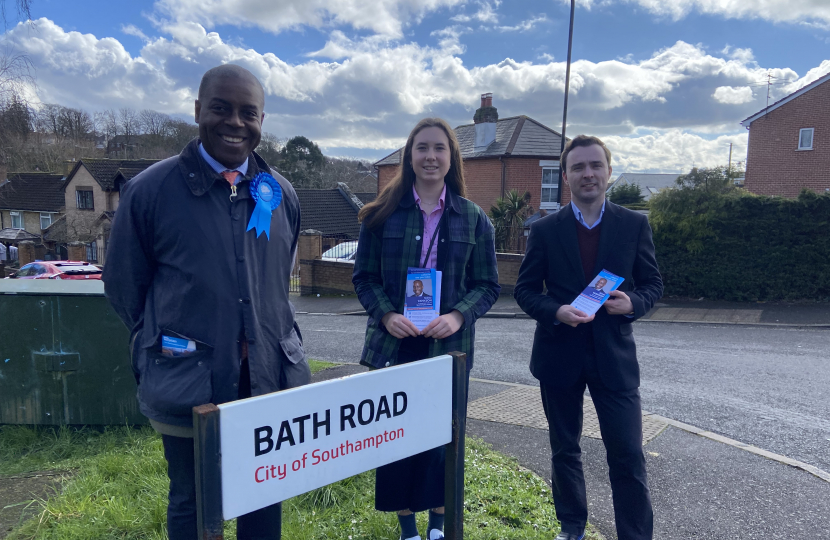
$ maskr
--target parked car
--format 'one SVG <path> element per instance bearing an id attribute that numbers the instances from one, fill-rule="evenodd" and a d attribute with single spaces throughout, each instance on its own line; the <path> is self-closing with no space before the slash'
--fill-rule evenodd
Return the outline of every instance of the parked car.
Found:
<path id="1" fill-rule="evenodd" d="M 38 261 L 25 265 L 5 279 L 68 279 L 72 280 L 87 279 L 101 279 L 102 271 L 100 268 L 89 263 L 81 261 Z"/>
<path id="2" fill-rule="evenodd" d="M 324 260 L 346 262 L 354 263 L 358 242 L 356 241 L 349 241 L 337 245 L 328 250 L 323 253 L 321 258 Z"/>

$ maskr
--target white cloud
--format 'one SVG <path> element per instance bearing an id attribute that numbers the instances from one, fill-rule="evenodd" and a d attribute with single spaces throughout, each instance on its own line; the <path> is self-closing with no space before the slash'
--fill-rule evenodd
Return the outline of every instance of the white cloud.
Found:
<path id="1" fill-rule="evenodd" d="M 224 24 L 246 27 L 256 26 L 267 32 L 277 33 L 284 30 L 305 27 L 323 28 L 343 25 L 362 30 L 369 30 L 377 34 L 401 38 L 404 28 L 409 21 L 416 22 L 425 15 L 438 9 L 463 4 L 463 0 L 304 0 L 157 0 L 156 7 L 175 21 L 198 23 L 208 28 Z"/>
<path id="2" fill-rule="evenodd" d="M 748 138 L 747 134 L 726 135 L 711 139 L 679 130 L 670 130 L 665 132 L 657 132 L 633 137 L 607 136 L 602 138 L 612 152 L 612 167 L 616 175 L 627 172 L 668 173 L 688 173 L 692 166 L 703 167 L 713 167 L 727 164 L 729 157 L 729 143 L 733 143 L 732 155 L 733 165 L 740 161 L 745 161 Z"/>
<path id="3" fill-rule="evenodd" d="M 623 0 L 627 3 L 635 4 L 658 16 L 679 20 L 685 17 L 692 11 L 710 15 L 718 15 L 726 18 L 739 19 L 762 19 L 777 22 L 800 23 L 826 30 L 830 27 L 830 2 L 824 0 L 658 0 Z M 581 7 L 588 9 L 610 3 L 606 0 L 577 0 Z M 564 3 L 569 3 L 568 0 L 560 0 Z"/>
<path id="4" fill-rule="evenodd" d="M 325 148 L 338 148 L 340 154 L 363 149 L 381 154 L 399 144 L 420 116 L 441 115 L 454 125 L 470 122 L 482 92 L 492 92 L 501 117 L 524 114 L 558 130 L 561 120 L 565 64 L 544 56 L 541 63 L 508 59 L 490 65 L 466 66 L 459 56 L 464 50 L 459 37 L 471 29 L 459 24 L 434 32 L 435 46 L 390 40 L 380 35 L 354 40 L 341 31 L 333 31 L 325 46 L 300 63 L 291 63 L 271 52 L 258 51 L 234 45 L 195 22 L 169 23 L 158 28 L 164 36 L 148 40 L 138 56 L 131 56 L 116 39 L 65 31 L 47 19 L 40 19 L 35 33 L 20 25 L 0 37 L 0 46 L 9 45 L 29 55 L 36 67 L 42 100 L 90 110 L 125 107 L 154 109 L 173 114 L 191 115 L 199 78 L 210 67 L 231 61 L 251 70 L 266 87 L 266 129 L 280 136 L 306 135 Z M 709 54 L 701 47 L 678 41 L 643 61 L 574 61 L 572 71 L 568 134 L 589 133 L 614 141 L 623 170 L 681 169 L 706 164 L 709 154 L 720 156 L 724 133 L 745 133 L 737 122 L 764 107 L 766 92 L 746 100 L 748 85 L 764 78 L 768 70 L 748 60 L 750 54 Z M 803 85 L 830 71 L 830 59 L 801 77 L 787 67 L 769 70 L 775 78 Z M 773 87 L 773 100 L 792 91 L 788 85 Z"/>
<path id="5" fill-rule="evenodd" d="M 743 87 L 721 86 L 716 89 L 712 97 L 717 101 L 724 104 L 741 104 L 750 102 L 753 98 L 753 93 L 751 87 Z"/>
<path id="6" fill-rule="evenodd" d="M 498 23 L 499 18 L 496 9 L 501 5 L 501 0 L 495 0 L 494 2 L 484 1 L 477 2 L 480 8 L 474 14 L 470 15 L 462 13 L 451 17 L 451 20 L 455 22 L 466 22 L 477 21 L 483 23 Z"/>
<path id="7" fill-rule="evenodd" d="M 149 39 L 143 31 L 134 25 L 130 24 L 128 25 L 122 25 L 121 30 L 125 34 L 134 36 L 139 38 L 145 41 L 149 41 Z"/>
<path id="8" fill-rule="evenodd" d="M 513 26 L 497 26 L 496 29 L 502 32 L 515 32 L 513 31 L 523 32 L 531 30 L 538 24 L 544 22 L 548 22 L 549 20 L 545 14 L 540 14 L 542 15 L 521 22 Z"/>

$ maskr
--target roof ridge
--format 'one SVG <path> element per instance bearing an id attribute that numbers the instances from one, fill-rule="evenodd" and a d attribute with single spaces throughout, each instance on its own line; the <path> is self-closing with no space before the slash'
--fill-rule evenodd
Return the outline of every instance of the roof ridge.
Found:
<path id="1" fill-rule="evenodd" d="M 519 118 L 515 128 L 507 147 L 504 152 L 507 155 L 511 155 L 513 151 L 526 121 L 527 117 L 523 115 Z"/>
<path id="2" fill-rule="evenodd" d="M 740 122 L 741 125 L 749 121 L 750 124 L 760 116 L 765 114 L 779 107 L 828 81 L 830 81 L 830 73 L 828 73 L 807 84 L 764 108 Z"/>

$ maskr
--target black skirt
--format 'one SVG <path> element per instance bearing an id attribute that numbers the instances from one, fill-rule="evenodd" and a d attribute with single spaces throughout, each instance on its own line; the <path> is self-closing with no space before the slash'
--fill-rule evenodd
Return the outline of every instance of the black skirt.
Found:
<path id="1" fill-rule="evenodd" d="M 387 512 L 405 510 L 417 512 L 444 506 L 445 475 L 445 447 L 441 446 L 377 468 L 376 477 L 375 510 Z M 397 364 L 403 364 L 427 358 L 429 353 L 429 339 L 421 336 L 404 338 L 401 342 Z"/>

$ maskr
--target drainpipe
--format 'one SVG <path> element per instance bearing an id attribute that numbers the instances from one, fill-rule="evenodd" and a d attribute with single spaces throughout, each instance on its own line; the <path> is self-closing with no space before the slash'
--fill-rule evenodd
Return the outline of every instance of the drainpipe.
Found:
<path id="1" fill-rule="evenodd" d="M 506 162 L 504 161 L 502 155 L 499 158 L 502 167 L 501 178 L 501 198 L 504 198 L 506 190 Z"/>

